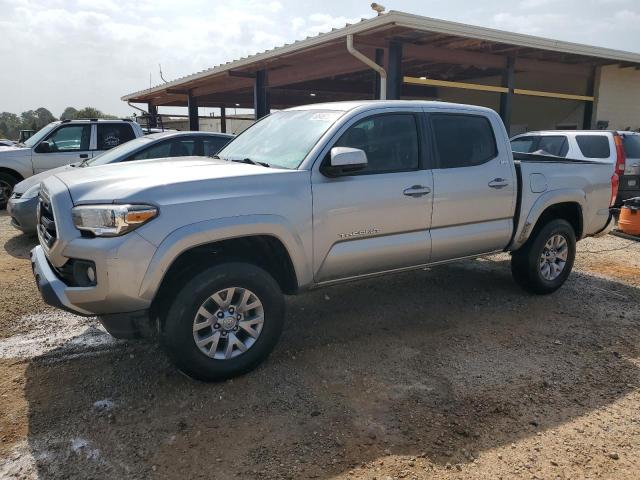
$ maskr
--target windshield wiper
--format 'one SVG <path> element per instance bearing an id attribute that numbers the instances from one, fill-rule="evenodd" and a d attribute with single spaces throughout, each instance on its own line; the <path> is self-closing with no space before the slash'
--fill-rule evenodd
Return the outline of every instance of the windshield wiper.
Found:
<path id="1" fill-rule="evenodd" d="M 255 161 L 249 158 L 246 158 L 242 159 L 232 159 L 231 161 L 240 163 L 244 163 L 254 165 L 258 165 L 263 166 L 268 168 L 272 166 L 271 165 L 265 162 Z"/>

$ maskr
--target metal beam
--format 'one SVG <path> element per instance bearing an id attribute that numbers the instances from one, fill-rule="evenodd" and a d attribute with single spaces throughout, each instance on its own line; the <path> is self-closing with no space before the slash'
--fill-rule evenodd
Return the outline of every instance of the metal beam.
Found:
<path id="1" fill-rule="evenodd" d="M 148 126 L 150 128 L 156 128 L 157 126 L 157 117 L 158 113 L 157 108 L 154 104 L 150 103 L 148 103 L 148 111 L 149 115 Z"/>
<path id="2" fill-rule="evenodd" d="M 373 99 L 381 99 L 380 93 L 381 95 L 380 82 L 380 75 L 378 72 L 374 72 L 374 86 Z M 381 66 L 384 66 L 384 50 L 380 48 L 376 48 L 375 53 L 375 63 Z"/>
<path id="3" fill-rule="evenodd" d="M 220 107 L 220 113 L 221 129 L 221 133 L 226 133 L 227 130 L 226 125 L 226 108 L 224 107 Z"/>
<path id="4" fill-rule="evenodd" d="M 256 120 L 257 120 L 269 114 L 270 110 L 269 99 L 269 94 L 267 84 L 267 72 L 264 70 L 260 70 L 256 72 L 254 84 L 254 115 Z"/>
<path id="5" fill-rule="evenodd" d="M 189 130 L 194 131 L 199 131 L 198 107 L 197 98 L 193 96 L 193 94 L 189 92 L 188 98 L 188 102 L 187 109 L 188 107 L 189 126 Z"/>
<path id="6" fill-rule="evenodd" d="M 500 115 L 507 131 L 510 136 L 510 127 L 513 99 L 515 88 L 515 57 L 508 57 L 506 68 L 503 73 L 502 80 L 503 87 L 507 88 L 507 92 L 501 93 L 500 104 Z"/>
<path id="7" fill-rule="evenodd" d="M 594 102 L 585 102 L 584 106 L 583 121 L 583 128 L 588 130 L 592 128 L 593 124 Z M 587 81 L 587 86 L 586 91 L 587 95 L 594 97 L 595 93 L 595 88 L 596 70 L 595 66 L 592 70 L 592 72 Z"/>
<path id="8" fill-rule="evenodd" d="M 401 89 L 403 80 L 402 73 L 402 67 L 403 45 L 397 42 L 393 42 L 389 45 L 386 70 L 388 78 L 387 79 L 387 93 L 386 98 L 390 100 L 396 100 L 401 98 Z"/>

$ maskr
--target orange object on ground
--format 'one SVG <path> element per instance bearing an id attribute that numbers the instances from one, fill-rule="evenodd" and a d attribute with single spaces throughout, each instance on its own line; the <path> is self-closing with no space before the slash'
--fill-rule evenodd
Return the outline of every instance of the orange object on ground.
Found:
<path id="1" fill-rule="evenodd" d="M 621 209 L 618 225 L 622 232 L 631 235 L 636 235 L 640 236 L 640 208 L 633 206 L 626 205 Z"/>

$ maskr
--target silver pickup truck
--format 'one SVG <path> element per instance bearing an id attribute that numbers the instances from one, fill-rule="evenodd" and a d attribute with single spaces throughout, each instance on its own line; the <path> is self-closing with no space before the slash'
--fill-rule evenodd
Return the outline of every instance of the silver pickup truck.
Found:
<path id="1" fill-rule="evenodd" d="M 610 207 L 617 185 L 612 165 L 525 154 L 514 160 L 507 133 L 498 115 L 490 109 L 434 102 L 408 101 L 369 101 L 311 105 L 277 112 L 263 118 L 226 146 L 216 158 L 179 162 L 144 162 L 64 172 L 44 180 L 40 197 L 38 234 L 40 243 L 32 252 L 33 273 L 46 303 L 83 315 L 97 315 L 113 336 L 129 338 L 155 333 L 179 369 L 202 380 L 220 380 L 246 372 L 265 359 L 274 347 L 284 325 L 285 296 L 322 286 L 510 250 L 514 279 L 527 290 L 539 294 L 552 293 L 566 281 L 574 263 L 576 239 L 607 232 L 611 225 Z"/>

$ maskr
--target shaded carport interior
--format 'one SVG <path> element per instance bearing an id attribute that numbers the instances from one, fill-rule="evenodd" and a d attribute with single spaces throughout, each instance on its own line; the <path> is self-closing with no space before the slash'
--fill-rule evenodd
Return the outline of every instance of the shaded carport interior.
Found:
<path id="1" fill-rule="evenodd" d="M 606 65 L 617 65 L 621 68 L 640 68 L 639 54 L 552 40 L 445 21 L 394 11 L 338 29 L 231 62 L 145 90 L 124 96 L 123 101 L 147 104 L 148 112 L 154 115 L 160 106 L 187 107 L 191 129 L 198 129 L 198 107 L 220 108 L 222 117 L 227 108 L 252 108 L 257 119 L 271 110 L 318 102 L 386 98 L 443 100 L 489 106 L 498 111 L 507 125 L 523 125 L 541 128 L 554 128 L 568 119 L 577 128 L 595 127 L 593 114 L 600 68 Z M 356 49 L 384 68 L 387 77 L 384 92 L 380 91 L 380 76 L 370 67 L 348 52 L 346 38 L 351 34 Z"/>

